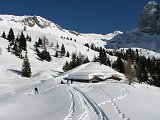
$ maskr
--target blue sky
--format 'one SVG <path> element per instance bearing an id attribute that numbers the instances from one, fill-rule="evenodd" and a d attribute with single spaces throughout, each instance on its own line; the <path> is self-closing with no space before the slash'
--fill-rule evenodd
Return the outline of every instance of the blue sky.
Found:
<path id="1" fill-rule="evenodd" d="M 37 15 L 41 16 L 58 24 L 67 29 L 69 29 L 84 33 L 99 33 L 104 34 L 112 32 L 116 30 L 125 31 L 129 30 L 133 28 L 137 27 L 138 23 L 139 16 L 145 4 L 151 0 L 0 0 L 0 14 L 26 15 Z"/>

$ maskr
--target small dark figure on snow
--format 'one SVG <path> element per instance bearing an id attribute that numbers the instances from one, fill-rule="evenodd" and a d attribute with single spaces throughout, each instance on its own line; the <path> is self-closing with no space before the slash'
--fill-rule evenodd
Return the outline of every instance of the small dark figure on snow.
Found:
<path id="1" fill-rule="evenodd" d="M 71 84 L 73 84 L 73 79 L 71 79 Z"/>
<path id="2" fill-rule="evenodd" d="M 38 88 L 36 87 L 33 89 L 35 90 L 35 94 L 38 94 Z"/>
<path id="3" fill-rule="evenodd" d="M 61 79 L 61 84 L 64 84 L 62 80 Z"/>

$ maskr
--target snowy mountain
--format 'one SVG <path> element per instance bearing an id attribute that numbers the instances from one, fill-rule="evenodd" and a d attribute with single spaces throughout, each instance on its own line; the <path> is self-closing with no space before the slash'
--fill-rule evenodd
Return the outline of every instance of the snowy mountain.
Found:
<path id="1" fill-rule="evenodd" d="M 126 32 L 115 31 L 114 33 L 110 33 L 105 35 L 92 33 L 85 34 L 76 32 L 71 30 L 67 30 L 58 25 L 53 22 L 39 16 L 24 16 L 4 15 L 0 15 L 0 36 L 4 32 L 8 35 L 10 28 L 12 28 L 16 38 L 21 36 L 21 31 L 26 38 L 27 35 L 31 37 L 31 41 L 27 40 L 27 53 L 31 68 L 32 75 L 30 78 L 22 77 L 22 66 L 23 60 L 16 56 L 8 50 L 9 42 L 6 38 L 0 37 L 0 77 L 1 75 L 0 84 L 0 120 L 54 120 L 52 119 L 61 120 L 160 120 L 159 110 L 160 111 L 159 107 L 160 94 L 159 96 L 160 88 L 148 85 L 144 83 L 140 84 L 136 82 L 130 86 L 124 74 L 114 70 L 110 67 L 96 62 L 90 62 L 79 66 L 71 70 L 64 72 L 62 68 L 67 61 L 71 61 L 73 53 L 83 59 L 87 57 L 91 60 L 99 55 L 99 52 L 91 49 L 86 46 L 86 42 L 90 47 L 93 43 L 96 47 L 106 48 L 104 47 L 119 49 L 116 51 L 127 51 L 127 48 L 131 48 L 136 51 L 138 49 L 137 55 L 138 54 L 147 58 L 160 58 L 160 49 L 159 45 L 160 41 L 160 35 L 153 30 L 152 24 L 148 26 L 146 26 L 145 21 L 148 20 L 154 21 L 154 17 L 158 16 L 157 11 L 160 9 L 155 7 L 159 5 L 154 2 L 149 2 L 143 11 L 141 16 L 141 20 L 139 28 Z M 51 61 L 41 60 L 36 52 L 35 43 L 38 42 L 39 38 L 47 40 L 46 49 L 50 53 Z M 89 79 L 95 76 L 104 78 L 108 78 L 108 80 L 97 83 L 80 83 L 73 81 L 73 85 L 68 82 L 68 84 L 60 84 L 62 80 L 63 83 L 67 83 L 66 78 L 71 79 Z M 65 47 L 65 51 L 69 52 L 69 56 L 63 56 L 55 57 L 56 52 L 61 50 L 62 43 Z M 108 57 L 111 62 L 112 63 L 117 60 L 117 57 L 106 52 L 106 58 Z M 154 22 L 158 25 L 154 28 L 159 32 L 159 19 Z M 121 78 L 121 81 L 114 80 L 112 76 Z M 34 88 L 38 87 L 38 94 L 35 94 Z M 26 51 L 22 50 L 22 57 L 25 56 Z M 107 49 L 111 52 L 115 52 L 115 49 Z M 41 52 L 43 50 L 42 46 L 38 48 Z M 155 76 L 150 76 L 149 79 L 152 77 L 157 77 Z"/>
<path id="2" fill-rule="evenodd" d="M 140 31 L 136 29 L 136 30 L 129 31 L 127 32 L 122 33 L 124 34 L 119 34 L 114 37 L 109 41 L 107 43 L 106 47 L 109 48 L 117 49 L 122 48 L 136 48 L 134 47 L 141 48 L 151 50 L 156 52 L 160 52 L 160 46 L 159 48 L 160 40 L 160 35 L 150 35 L 146 33 L 140 32 Z"/>
<path id="3" fill-rule="evenodd" d="M 11 29 L 12 27 L 15 31 L 16 32 L 20 32 L 24 30 L 24 27 L 27 31 L 25 32 L 27 33 L 31 31 L 39 32 L 43 32 L 43 34 L 48 34 L 57 36 L 61 37 L 62 36 L 65 38 L 72 38 L 73 40 L 75 39 L 80 42 L 83 43 L 94 43 L 98 45 L 103 45 L 106 43 L 100 40 L 103 39 L 108 39 L 101 35 L 101 36 L 99 35 L 91 36 L 87 38 L 86 39 L 85 35 L 71 30 L 68 30 L 64 29 L 60 26 L 39 16 L 22 16 L 4 15 L 0 15 L 0 21 L 1 31 L 0 31 L 2 34 L 2 31 L 8 31 L 10 27 Z"/>
<path id="4" fill-rule="evenodd" d="M 155 34 L 160 35 L 160 4 L 159 4 L 154 1 L 150 1 L 152 2 L 148 2 L 145 6 L 141 14 L 140 18 L 139 27 L 140 31 L 154 35 L 152 34 Z"/>
<path id="5" fill-rule="evenodd" d="M 160 40 L 160 11 L 160 5 L 154 1 L 150 1 L 152 2 L 147 3 L 143 10 L 142 11 L 140 18 L 138 27 L 137 28 L 130 31 L 125 32 L 121 34 L 114 36 L 109 42 L 108 41 L 106 46 L 110 48 L 116 48 L 114 49 L 123 48 L 131 48 L 135 47 L 142 48 L 158 52 L 160 52 L 160 46 L 159 48 Z"/>

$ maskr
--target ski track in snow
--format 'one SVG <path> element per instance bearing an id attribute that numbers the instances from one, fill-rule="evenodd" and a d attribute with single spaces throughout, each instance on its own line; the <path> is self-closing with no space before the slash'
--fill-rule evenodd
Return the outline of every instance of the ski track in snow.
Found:
<path id="1" fill-rule="evenodd" d="M 132 120 L 130 118 L 126 117 L 127 116 L 123 113 L 121 111 L 117 105 L 116 105 L 115 101 L 125 98 L 129 93 L 129 91 L 125 88 L 122 86 L 121 92 L 119 93 L 121 93 L 120 96 L 118 96 L 114 98 L 112 98 L 110 94 L 105 91 L 105 90 L 100 87 L 100 85 L 98 85 L 98 89 L 102 91 L 105 95 L 105 96 L 109 98 L 110 99 L 106 101 L 98 104 L 99 106 L 103 105 L 107 103 L 111 103 L 112 106 L 116 112 L 119 116 L 119 117 L 124 119 L 125 120 Z"/>
<path id="2" fill-rule="evenodd" d="M 80 104 L 82 112 L 81 116 L 80 114 L 78 120 L 108 120 L 107 116 L 105 114 L 97 104 L 90 98 L 84 93 L 80 90 L 75 87 L 71 87 L 69 88 L 71 92 L 75 92 L 73 93 L 75 94 L 77 99 Z M 72 102 L 71 102 L 71 106 L 70 109 L 71 107 L 70 111 L 74 111 L 75 111 L 73 107 Z M 74 113 L 70 112 L 68 116 L 74 115 L 72 114 Z M 71 101 L 74 100 L 75 99 L 71 99 Z"/>
<path id="3" fill-rule="evenodd" d="M 72 91 L 69 89 L 70 96 L 71 102 L 69 113 L 65 118 L 64 120 L 71 120 L 74 114 L 75 108 L 75 101 Z"/>

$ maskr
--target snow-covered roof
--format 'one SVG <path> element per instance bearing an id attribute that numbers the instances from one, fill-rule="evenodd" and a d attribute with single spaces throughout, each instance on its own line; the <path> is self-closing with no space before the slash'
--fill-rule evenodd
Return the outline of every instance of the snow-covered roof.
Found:
<path id="1" fill-rule="evenodd" d="M 75 72 L 73 72 L 69 74 L 68 75 L 68 79 L 75 79 L 86 80 L 90 79 L 94 76 L 99 76 L 104 79 L 108 77 L 114 76 L 119 77 L 124 77 L 124 75 L 114 70 L 110 67 L 99 63 L 97 62 L 92 62 L 90 63 L 85 67 Z"/>

